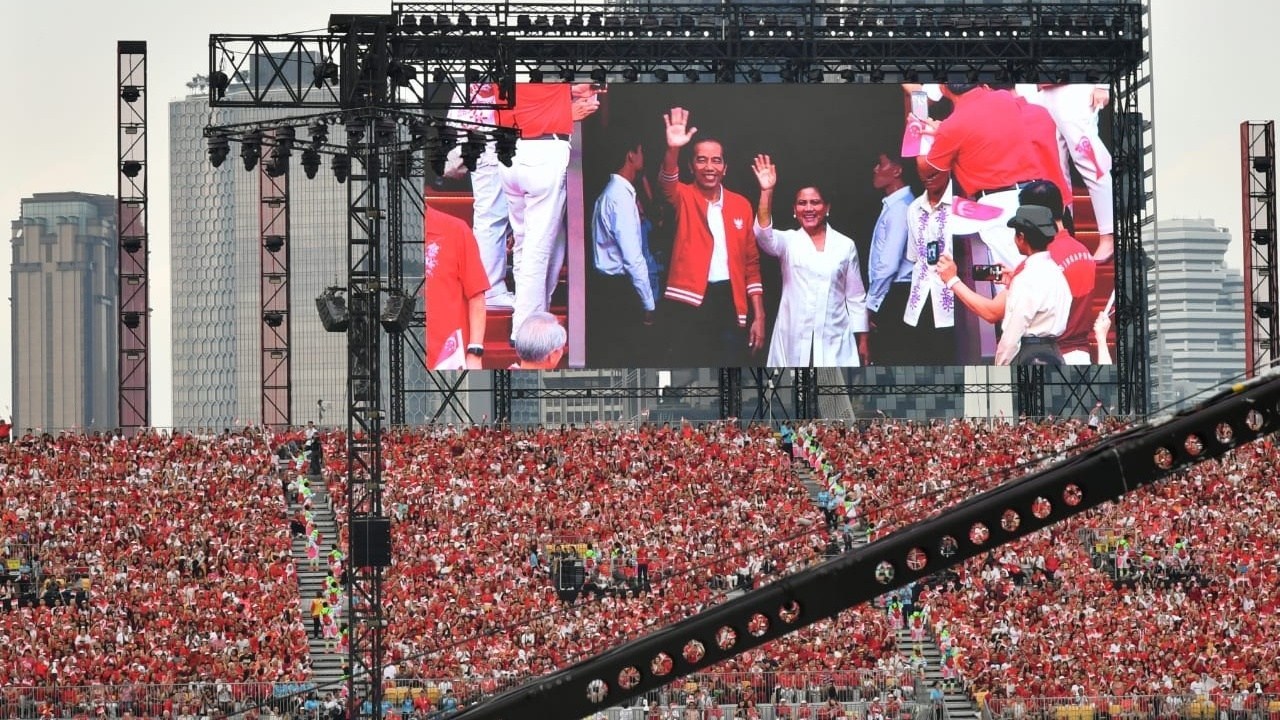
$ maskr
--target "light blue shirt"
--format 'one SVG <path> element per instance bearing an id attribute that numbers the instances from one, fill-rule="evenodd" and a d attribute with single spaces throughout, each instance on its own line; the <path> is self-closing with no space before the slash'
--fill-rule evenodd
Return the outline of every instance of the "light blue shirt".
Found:
<path id="1" fill-rule="evenodd" d="M 630 182 L 617 174 L 612 174 L 608 183 L 595 203 L 593 218 L 593 250 L 595 267 L 601 273 L 612 276 L 628 275 L 645 311 L 653 311 L 655 306 L 648 265 L 644 256 L 644 245 L 635 190 Z"/>
<path id="2" fill-rule="evenodd" d="M 868 271 L 869 286 L 866 303 L 867 309 L 877 313 L 890 288 L 891 283 L 910 283 L 914 264 L 906 260 L 907 237 L 907 208 L 915 198 L 909 186 L 905 186 L 882 199 L 882 209 L 872 234 Z"/>

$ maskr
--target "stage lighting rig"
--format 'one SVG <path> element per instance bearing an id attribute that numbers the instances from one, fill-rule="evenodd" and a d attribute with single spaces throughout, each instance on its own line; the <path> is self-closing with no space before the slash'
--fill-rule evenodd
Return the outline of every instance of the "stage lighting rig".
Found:
<path id="1" fill-rule="evenodd" d="M 223 71 L 217 70 L 210 73 L 208 79 L 209 85 L 213 92 L 216 100 L 220 100 L 224 98 L 230 83 L 230 79 Z"/>
<path id="2" fill-rule="evenodd" d="M 313 65 L 313 87 L 320 88 L 327 84 L 332 85 L 337 84 L 339 77 L 339 70 L 337 65 L 331 61 L 327 61 Z"/>
<path id="3" fill-rule="evenodd" d="M 517 149 L 517 142 L 518 136 L 515 130 L 508 128 L 500 127 L 495 130 L 495 152 L 500 163 L 507 167 L 512 166 L 512 161 Z"/>
<path id="4" fill-rule="evenodd" d="M 261 157 L 262 137 L 262 132 L 258 130 L 254 130 L 241 137 L 241 157 L 245 171 L 252 171 Z"/>
<path id="5" fill-rule="evenodd" d="M 463 145 L 461 153 L 464 165 L 468 171 L 473 172 L 476 170 L 478 159 L 484 153 L 487 142 L 486 136 L 482 133 L 478 131 L 469 131 L 467 140 Z"/>
<path id="6" fill-rule="evenodd" d="M 331 161 L 332 170 L 336 180 L 340 184 L 345 183 L 350 175 L 351 167 L 351 161 L 350 156 L 344 153 L 334 154 L 334 156 Z"/>
<path id="7" fill-rule="evenodd" d="M 350 315 L 344 295 L 347 289 L 339 287 L 328 287 L 316 300 L 317 310 L 324 329 L 329 332 L 346 332 L 349 326 Z"/>
<path id="8" fill-rule="evenodd" d="M 213 168 L 218 168 L 224 163 L 229 153 L 229 139 L 224 135 L 218 134 L 208 137 L 208 154 L 210 163 Z"/>
<path id="9" fill-rule="evenodd" d="M 301 162 L 307 179 L 314 179 L 318 172 L 320 161 L 320 155 L 318 151 L 313 148 L 308 148 L 303 151 L 301 158 Z"/>

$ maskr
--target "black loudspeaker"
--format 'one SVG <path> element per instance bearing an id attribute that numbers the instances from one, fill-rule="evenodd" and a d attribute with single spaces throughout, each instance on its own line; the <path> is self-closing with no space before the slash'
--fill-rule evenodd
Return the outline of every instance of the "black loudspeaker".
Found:
<path id="1" fill-rule="evenodd" d="M 383 306 L 380 320 L 383 327 L 388 333 L 400 333 L 406 331 L 411 324 L 415 305 L 415 298 L 399 292 L 390 292 Z"/>
<path id="2" fill-rule="evenodd" d="M 351 520 L 351 539 L 353 566 L 358 567 L 389 567 L 391 555 L 390 524 L 389 518 L 367 518 Z"/>

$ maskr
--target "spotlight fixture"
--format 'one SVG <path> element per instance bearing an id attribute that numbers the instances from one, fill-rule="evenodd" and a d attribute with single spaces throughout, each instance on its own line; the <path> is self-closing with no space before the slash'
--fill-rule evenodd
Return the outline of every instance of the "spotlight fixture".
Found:
<path id="1" fill-rule="evenodd" d="M 913 68 L 907 68 L 902 71 L 902 78 L 904 83 L 915 83 L 919 82 L 919 74 L 917 70 Z"/>
<path id="2" fill-rule="evenodd" d="M 122 314 L 122 321 L 125 326 L 131 330 L 135 330 L 140 326 L 142 314 L 139 312 L 134 311 L 132 312 L 126 312 Z"/>
<path id="3" fill-rule="evenodd" d="M 511 166 L 513 158 L 517 149 L 517 136 L 515 130 L 508 128 L 498 128 L 495 132 L 495 153 L 500 163 L 507 167 Z"/>
<path id="4" fill-rule="evenodd" d="M 1269 173 L 1273 167 L 1273 161 L 1271 157 L 1267 156 L 1256 156 L 1252 158 L 1252 166 L 1255 172 L 1262 173 Z"/>
<path id="5" fill-rule="evenodd" d="M 449 82 L 449 74 L 443 67 L 437 67 L 433 70 L 432 77 L 432 81 L 437 84 L 443 84 Z"/>
<path id="6" fill-rule="evenodd" d="M 811 83 L 822 83 L 825 77 L 825 69 L 821 67 L 813 67 L 808 72 L 808 81 Z"/>
<path id="7" fill-rule="evenodd" d="M 528 73 L 529 83 L 542 83 L 544 79 L 544 71 L 538 68 L 531 68 Z"/>
<path id="8" fill-rule="evenodd" d="M 226 159 L 229 153 L 229 143 L 228 138 L 224 135 L 215 135 L 208 138 L 208 150 L 209 160 L 212 167 L 217 168 L 221 166 Z"/>
<path id="9" fill-rule="evenodd" d="M 469 172 L 475 172 L 479 157 L 484 153 L 487 142 L 487 138 L 482 132 L 476 131 L 469 131 L 465 142 L 462 147 L 461 153 L 464 165 Z"/>
<path id="10" fill-rule="evenodd" d="M 758 69 L 754 68 L 748 71 L 747 76 L 750 83 L 761 83 L 763 80 L 763 73 Z"/>
<path id="11" fill-rule="evenodd" d="M 268 311 L 264 313 L 263 318 L 264 323 L 269 327 L 276 328 L 280 327 L 284 321 L 284 314 L 279 311 Z"/>
<path id="12" fill-rule="evenodd" d="M 458 129 L 444 124 L 437 129 L 437 135 L 440 147 L 446 154 L 458 144 Z"/>
<path id="13" fill-rule="evenodd" d="M 699 81 L 700 77 L 700 73 L 695 69 L 689 69 L 685 71 L 684 76 L 687 82 L 691 83 L 695 83 Z"/>
<path id="14" fill-rule="evenodd" d="M 444 175 L 447 158 L 447 154 L 439 145 L 435 145 L 428 148 L 426 152 L 426 160 L 433 173 L 438 177 L 442 177 Z"/>
<path id="15" fill-rule="evenodd" d="M 856 77 L 855 71 L 851 68 L 845 68 L 840 71 L 839 75 L 842 80 L 847 83 L 852 83 Z"/>
<path id="16" fill-rule="evenodd" d="M 567 68 L 560 70 L 559 76 L 562 81 L 566 83 L 574 83 L 576 76 L 574 70 Z"/>
<path id="17" fill-rule="evenodd" d="M 140 173 L 143 166 L 139 161 L 133 160 L 123 161 L 121 165 L 121 172 L 128 178 L 132 179 L 137 177 Z"/>
<path id="18" fill-rule="evenodd" d="M 885 79 L 885 73 L 883 69 L 879 68 L 873 68 L 869 74 L 869 79 L 871 83 L 883 83 Z"/>
<path id="19" fill-rule="evenodd" d="M 143 241 L 142 237 L 136 236 L 127 236 L 121 238 L 121 248 L 127 253 L 131 255 L 135 254 L 142 249 Z"/>
<path id="20" fill-rule="evenodd" d="M 600 83 L 605 83 L 607 78 L 607 71 L 603 68 L 596 68 L 591 71 L 590 76 L 593 82 Z"/>
<path id="21" fill-rule="evenodd" d="M 254 130 L 245 135 L 241 140 L 241 157 L 245 171 L 252 171 L 257 164 L 261 156 L 262 134 L 260 130 Z"/>
<path id="22" fill-rule="evenodd" d="M 1254 302 L 1254 311 L 1258 318 L 1265 320 L 1271 318 L 1275 313 L 1275 307 L 1273 303 L 1263 302 Z"/>
<path id="23" fill-rule="evenodd" d="M 411 149 L 420 149 L 425 147 L 427 139 L 427 127 L 422 121 L 414 119 L 409 124 L 409 145 Z"/>
<path id="24" fill-rule="evenodd" d="M 401 20 L 400 29 L 403 34 L 411 35 L 418 31 L 419 28 L 416 16 L 405 14 Z"/>
<path id="25" fill-rule="evenodd" d="M 409 87 L 414 79 L 417 77 L 417 70 L 410 65 L 394 61 L 388 65 L 388 78 L 393 86 L 404 87 Z"/>
<path id="26" fill-rule="evenodd" d="M 784 65 L 779 71 L 779 77 L 784 82 L 795 82 L 797 78 L 795 70 L 791 65 Z"/>
<path id="27" fill-rule="evenodd" d="M 225 73 L 219 70 L 211 73 L 208 79 L 209 85 L 213 92 L 215 100 L 221 100 L 225 97 L 226 91 L 229 87 L 230 79 Z"/>
<path id="28" fill-rule="evenodd" d="M 628 67 L 623 70 L 621 74 L 623 79 L 627 82 L 637 82 L 639 74 L 636 68 L 632 67 Z"/>
<path id="29" fill-rule="evenodd" d="M 472 84 L 479 83 L 481 79 L 481 74 L 480 70 L 472 67 L 469 67 L 465 69 L 464 75 L 468 84 Z"/>
<path id="30" fill-rule="evenodd" d="M 264 240 L 264 249 L 274 254 L 280 251 L 284 246 L 284 240 L 283 236 L 277 235 L 268 235 Z"/>
<path id="31" fill-rule="evenodd" d="M 664 83 L 668 81 L 669 77 L 669 71 L 663 68 L 657 68 L 652 71 L 657 82 Z"/>
<path id="32" fill-rule="evenodd" d="M 735 79 L 735 70 L 732 64 L 726 64 L 719 69 L 717 73 L 717 82 L 724 83 L 733 83 Z"/>
<path id="33" fill-rule="evenodd" d="M 326 61 L 322 63 L 313 65 L 313 87 L 320 88 L 327 83 L 332 84 L 337 83 L 339 70 L 337 65 L 331 61 Z"/>
<path id="34" fill-rule="evenodd" d="M 1265 229 L 1254 229 L 1252 233 L 1252 240 L 1255 244 L 1263 246 L 1268 245 L 1272 242 L 1273 234 L 1271 230 Z"/>
<path id="35" fill-rule="evenodd" d="M 308 148 L 302 152 L 301 161 L 305 174 L 308 179 L 314 179 L 318 171 L 320 163 L 320 155 L 318 151 L 312 148 Z"/>
<path id="36" fill-rule="evenodd" d="M 342 294 L 345 290 L 339 287 L 328 287 L 316 300 L 317 309 L 324 329 L 329 332 L 347 332 L 350 318 L 346 301 Z"/>
<path id="37" fill-rule="evenodd" d="M 140 87 L 130 85 L 122 87 L 120 95 L 121 99 L 131 104 L 137 101 L 140 97 Z"/>
<path id="38" fill-rule="evenodd" d="M 345 154 L 337 154 L 332 158 L 331 165 L 336 181 L 341 184 L 346 182 L 350 174 L 351 166 L 351 160 L 349 155 Z"/>
<path id="39" fill-rule="evenodd" d="M 308 128 L 308 133 L 313 147 L 317 148 L 328 140 L 328 135 L 327 124 L 322 120 L 317 119 Z"/>

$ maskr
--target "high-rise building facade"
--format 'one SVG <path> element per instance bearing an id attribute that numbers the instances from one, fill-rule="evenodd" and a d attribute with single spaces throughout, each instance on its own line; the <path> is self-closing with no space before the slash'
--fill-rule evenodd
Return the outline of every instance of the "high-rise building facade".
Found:
<path id="1" fill-rule="evenodd" d="M 11 223 L 12 269 L 12 311 L 13 423 L 21 432 L 28 428 L 55 431 L 63 429 L 111 429 L 118 418 L 117 325 L 116 300 L 117 294 L 116 198 L 76 192 L 37 193 L 21 201 L 21 217 Z"/>
<path id="2" fill-rule="evenodd" d="M 221 168 L 210 167 L 203 130 L 206 126 L 258 121 L 283 116 L 282 111 L 251 108 L 210 109 L 203 93 L 170 102 L 170 162 L 174 425 L 179 428 L 218 427 L 256 422 L 262 417 L 260 257 L 261 227 L 260 170 L 244 171 L 237 144 Z M 345 344 L 323 330 L 313 301 L 329 285 L 346 285 L 346 190 L 327 172 L 309 181 L 298 166 L 296 153 L 289 177 L 289 220 L 292 419 L 297 424 L 320 419 L 320 400 L 332 409 L 326 420 L 337 419 L 345 405 Z"/>
<path id="3" fill-rule="evenodd" d="M 1241 374 L 1245 363 L 1243 278 L 1239 270 L 1228 267 L 1224 261 L 1230 239 L 1229 232 L 1206 219 L 1175 219 L 1157 222 L 1155 239 L 1147 238 L 1146 245 L 1151 250 L 1157 266 L 1149 273 L 1153 409 L 1165 408 Z"/>

